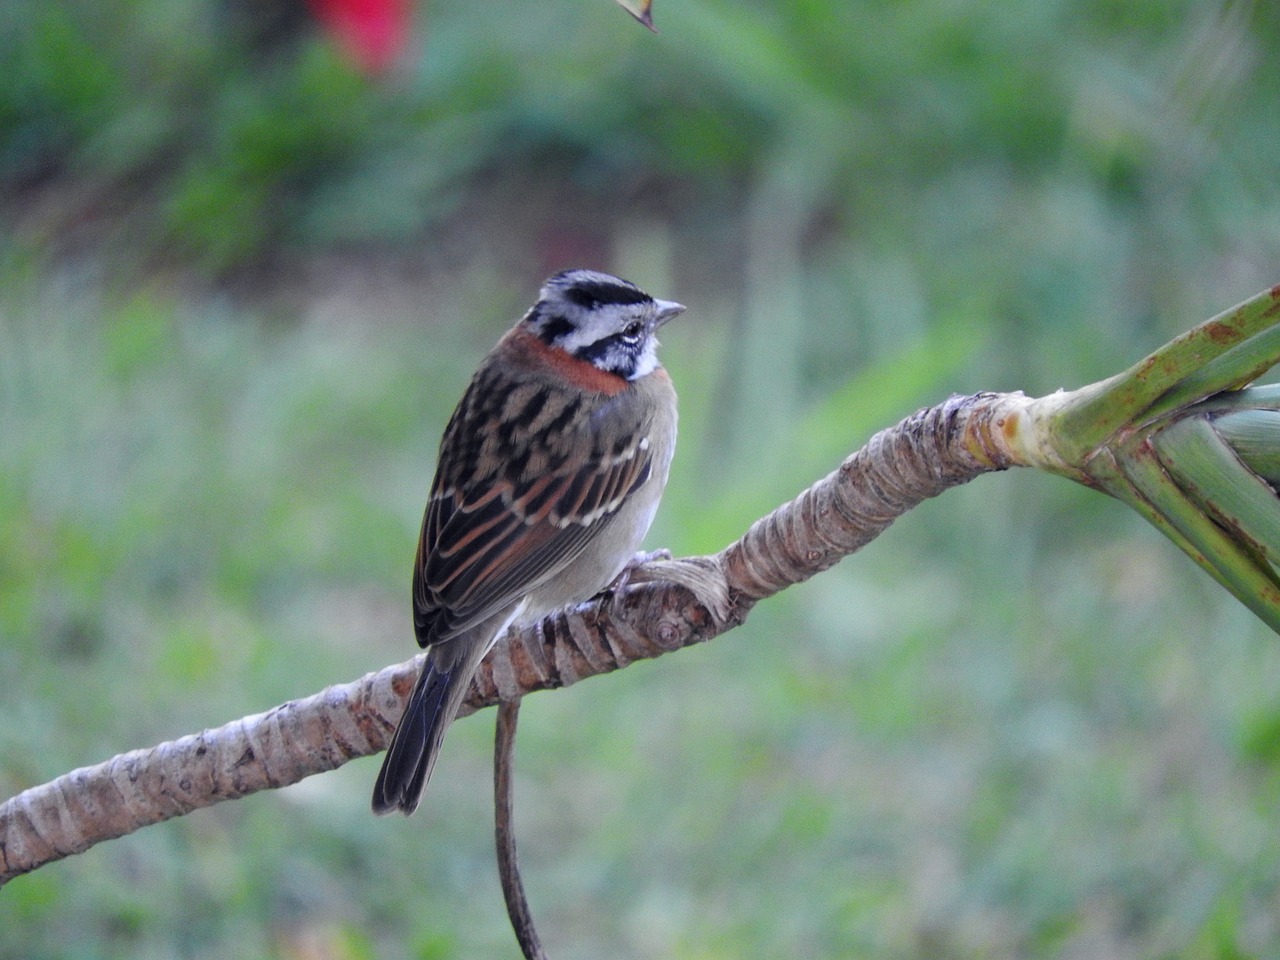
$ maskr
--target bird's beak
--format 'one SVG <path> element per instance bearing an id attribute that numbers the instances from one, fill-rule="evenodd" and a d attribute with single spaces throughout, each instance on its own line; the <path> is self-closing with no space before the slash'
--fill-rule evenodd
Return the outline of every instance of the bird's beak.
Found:
<path id="1" fill-rule="evenodd" d="M 686 307 L 682 304 L 676 302 L 660 300 L 655 300 L 656 311 L 655 318 L 655 327 L 661 327 L 667 322 L 685 311 Z"/>

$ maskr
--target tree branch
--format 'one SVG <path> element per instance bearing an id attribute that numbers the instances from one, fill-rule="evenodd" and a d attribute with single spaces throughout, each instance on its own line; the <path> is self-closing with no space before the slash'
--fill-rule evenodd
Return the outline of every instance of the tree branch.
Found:
<path id="1" fill-rule="evenodd" d="M 560 612 L 497 643 L 477 672 L 462 714 L 538 690 L 555 688 L 710 639 L 742 623 L 757 601 L 821 572 L 868 543 L 913 506 L 983 473 L 1032 462 L 1019 447 L 1020 426 L 1036 403 L 1018 393 L 953 397 L 879 433 L 834 472 L 757 522 L 738 540 L 716 555 L 647 564 L 619 595 Z M 416 658 L 254 716 L 73 771 L 0 803 L 0 883 L 101 842 L 215 803 L 290 784 L 384 749 L 417 675 Z"/>

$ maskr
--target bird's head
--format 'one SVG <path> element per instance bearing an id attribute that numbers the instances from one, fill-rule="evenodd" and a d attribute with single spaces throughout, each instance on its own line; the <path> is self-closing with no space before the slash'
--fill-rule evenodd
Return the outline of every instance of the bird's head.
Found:
<path id="1" fill-rule="evenodd" d="M 590 363 L 599 369 L 631 381 L 644 376 L 658 367 L 656 330 L 686 309 L 679 303 L 655 299 L 631 283 L 608 274 L 584 269 L 575 269 L 559 273 L 547 280 L 541 290 L 539 299 L 521 322 L 550 346 Z"/>

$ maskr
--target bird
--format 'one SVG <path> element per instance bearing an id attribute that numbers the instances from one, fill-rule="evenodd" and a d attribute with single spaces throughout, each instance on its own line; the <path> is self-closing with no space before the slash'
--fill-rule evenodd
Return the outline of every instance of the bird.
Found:
<path id="1" fill-rule="evenodd" d="M 510 626 L 532 624 L 554 610 L 590 599 L 624 576 L 655 516 L 667 479 L 676 443 L 677 401 L 671 378 L 657 358 L 657 330 L 686 309 L 681 303 L 653 298 L 631 282 L 591 269 L 570 269 L 548 278 L 536 302 L 483 359 L 445 428 L 413 565 L 412 600 L 414 636 L 427 653 L 374 785 L 373 813 L 415 812 L 431 775 L 444 737 L 485 654 Z"/>

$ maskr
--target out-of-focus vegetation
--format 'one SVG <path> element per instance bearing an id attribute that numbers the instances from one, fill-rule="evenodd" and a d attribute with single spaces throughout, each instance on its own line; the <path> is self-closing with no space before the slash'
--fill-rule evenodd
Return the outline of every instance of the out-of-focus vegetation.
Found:
<path id="1" fill-rule="evenodd" d="M 818 477 L 877 428 L 953 391 L 1071 387 L 1111 374 L 1184 328 L 1280 279 L 1280 15 L 1266 3 L 679 1 L 659 6 L 656 38 L 604 1 L 425 4 L 412 62 L 379 83 L 357 77 L 289 5 L 138 0 L 8 1 L 0 15 L 0 788 L 5 796 L 77 766 L 272 706 L 408 655 L 407 570 L 440 430 L 478 357 L 527 304 L 545 273 L 571 264 L 610 268 L 692 308 L 663 339 L 682 400 L 682 447 L 651 543 L 690 553 L 717 549 L 764 511 Z M 553 957 L 1259 957 L 1280 954 L 1280 653 L 1275 638 L 1125 507 L 1046 476 L 988 477 L 916 510 L 857 558 L 758 608 L 748 626 L 710 645 L 528 701 L 522 724 L 517 802 L 529 892 Z M 377 760 L 147 830 L 21 878 L 0 891 L 0 957 L 514 957 L 490 853 L 489 716 L 457 724 L 421 813 L 410 820 L 373 820 L 366 807 Z"/>

